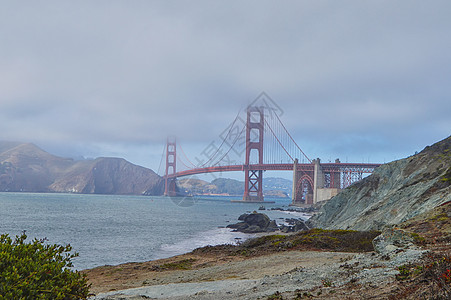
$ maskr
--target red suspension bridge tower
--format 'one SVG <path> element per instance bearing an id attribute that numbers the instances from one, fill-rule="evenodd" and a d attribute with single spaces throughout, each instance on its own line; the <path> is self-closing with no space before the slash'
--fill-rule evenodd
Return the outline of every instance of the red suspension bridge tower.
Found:
<path id="1" fill-rule="evenodd" d="M 176 196 L 176 177 L 170 177 L 170 175 L 174 175 L 176 172 L 176 137 L 168 137 L 166 145 L 166 159 L 165 182 L 165 187 L 164 196 Z"/>
<path id="2" fill-rule="evenodd" d="M 263 165 L 263 148 L 264 126 L 264 107 L 248 107 L 247 111 L 246 134 L 245 165 L 244 164 L 245 180 L 245 186 L 244 190 L 243 201 L 264 202 L 262 178 L 263 180 L 263 171 L 259 170 L 253 169 L 251 165 L 251 158 L 253 159 L 258 158 L 258 164 Z M 255 153 L 256 157 L 253 154 Z"/>

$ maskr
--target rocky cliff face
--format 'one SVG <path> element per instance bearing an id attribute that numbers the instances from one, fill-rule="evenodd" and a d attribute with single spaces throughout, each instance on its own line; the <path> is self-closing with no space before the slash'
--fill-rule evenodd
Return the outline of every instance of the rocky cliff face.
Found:
<path id="1" fill-rule="evenodd" d="M 374 173 L 361 181 L 352 185 L 327 202 L 321 209 L 319 213 L 310 219 L 310 226 L 332 229 L 345 229 L 366 230 L 381 229 L 385 226 L 398 224 L 447 202 L 451 200 L 451 136 L 444 140 L 426 148 L 418 154 L 411 157 L 383 165 L 376 169 Z"/>
<path id="2" fill-rule="evenodd" d="M 47 192 L 93 193 L 100 194 L 160 195 L 163 191 L 163 180 L 151 170 L 138 166 L 119 158 L 99 158 L 95 160 L 76 161 L 52 155 L 32 144 L 8 143 L 0 143 L 0 191 Z"/>

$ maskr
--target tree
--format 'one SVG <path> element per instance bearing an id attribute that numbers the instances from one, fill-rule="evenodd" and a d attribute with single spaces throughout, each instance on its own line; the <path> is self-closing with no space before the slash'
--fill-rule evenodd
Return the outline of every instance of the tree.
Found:
<path id="1" fill-rule="evenodd" d="M 14 240 L 6 234 L 0 235 L 0 300 L 7 299 L 87 299 L 90 287 L 87 283 L 86 276 L 77 271 L 71 270 L 72 264 L 71 259 L 79 255 L 76 253 L 71 253 L 72 247 L 69 245 L 66 246 L 46 244 L 44 240 L 35 239 L 29 243 L 26 242 L 27 236 L 24 231 L 20 236 L 16 236 Z"/>

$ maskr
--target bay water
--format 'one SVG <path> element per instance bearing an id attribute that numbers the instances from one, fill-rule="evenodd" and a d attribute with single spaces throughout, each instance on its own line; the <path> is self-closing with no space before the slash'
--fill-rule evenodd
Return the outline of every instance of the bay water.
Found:
<path id="1" fill-rule="evenodd" d="M 253 235 L 234 232 L 224 227 L 235 222 L 242 213 L 258 210 L 261 204 L 253 203 L 232 203 L 231 199 L 240 200 L 236 197 L 170 198 L 166 197 L 138 196 L 96 195 L 28 193 L 0 193 L 0 234 L 6 233 L 13 237 L 25 230 L 30 240 L 34 238 L 48 238 L 48 243 L 65 245 L 69 243 L 80 256 L 73 260 L 75 269 L 80 270 L 105 265 L 115 265 L 128 262 L 138 262 L 170 257 L 191 251 L 198 247 L 228 243 L 232 244 L 239 240 L 245 240 Z M 266 214 L 280 224 L 284 218 L 301 217 L 300 213 L 291 215 L 277 210 L 265 210 Z M 285 207 L 290 203 L 290 199 L 270 199 L 277 203 L 263 205 L 268 209 L 272 207 Z"/>

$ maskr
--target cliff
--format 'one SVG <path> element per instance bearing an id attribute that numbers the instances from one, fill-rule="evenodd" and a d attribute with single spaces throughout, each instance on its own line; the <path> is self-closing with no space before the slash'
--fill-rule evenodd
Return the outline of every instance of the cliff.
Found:
<path id="1" fill-rule="evenodd" d="M 161 195 L 163 191 L 163 180 L 150 169 L 138 166 L 119 158 L 100 158 L 92 160 L 75 161 L 71 159 L 58 157 L 48 153 L 33 144 L 26 144 L 7 142 L 0 142 L 0 191 L 23 192 L 61 192 L 107 194 L 154 195 Z"/>
<path id="2" fill-rule="evenodd" d="M 352 185 L 324 204 L 319 213 L 310 219 L 310 225 L 327 229 L 343 229 L 366 230 L 381 229 L 385 226 L 399 224 L 418 215 L 431 210 L 438 206 L 451 200 L 451 136 L 446 139 L 424 149 L 419 154 L 383 165 L 376 169 L 373 174 Z"/>

